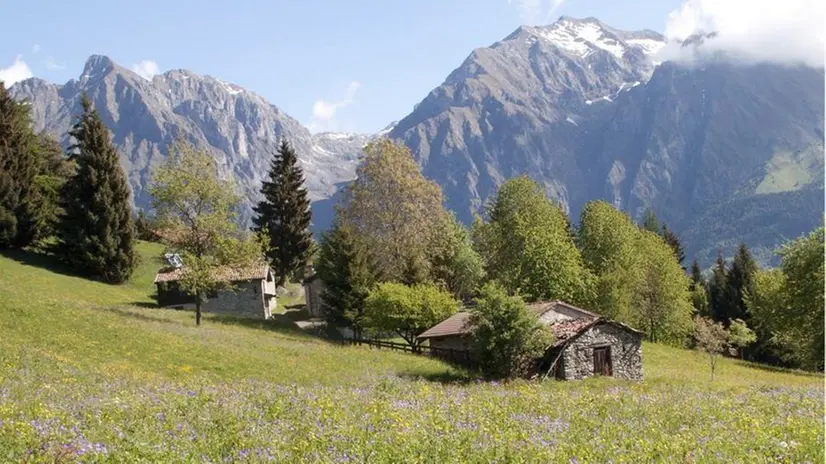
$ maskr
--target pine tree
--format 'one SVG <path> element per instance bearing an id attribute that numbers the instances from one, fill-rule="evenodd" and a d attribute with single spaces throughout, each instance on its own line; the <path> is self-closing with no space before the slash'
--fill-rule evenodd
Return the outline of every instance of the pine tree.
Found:
<path id="1" fill-rule="evenodd" d="M 672 249 L 677 259 L 678 263 L 682 266 L 685 259 L 685 254 L 679 238 L 675 232 L 671 231 L 664 223 L 662 226 L 662 233 L 661 235 L 664 240 Z"/>
<path id="2" fill-rule="evenodd" d="M 304 176 L 294 149 L 286 140 L 282 140 L 277 154 L 273 157 L 269 174 L 269 180 L 264 182 L 261 191 L 265 198 L 254 209 L 257 215 L 253 220 L 255 232 L 265 232 L 268 238 L 268 257 L 278 278 L 277 285 L 283 285 L 289 276 L 299 269 L 303 268 L 308 259 L 313 237 L 309 229 L 311 218 L 310 204 L 304 184 Z"/>
<path id="3" fill-rule="evenodd" d="M 29 245 L 38 235 L 40 210 L 43 202 L 35 181 L 40 168 L 37 139 L 31 128 L 28 105 L 14 100 L 10 95 L 4 85 L 0 81 L 0 248 L 11 247 L 23 247 Z"/>
<path id="4" fill-rule="evenodd" d="M 64 210 L 58 230 L 59 244 L 59 254 L 74 269 L 109 283 L 122 283 L 129 278 L 136 265 L 134 242 L 136 233 L 132 213 L 129 187 L 124 173 L 120 165 L 118 154 L 110 139 L 109 131 L 85 94 L 82 98 L 82 112 L 69 133 L 75 140 L 70 156 L 77 164 L 77 172 L 65 184 L 62 195 Z"/>
<path id="5" fill-rule="evenodd" d="M 660 234 L 660 224 L 658 219 L 656 215 L 652 209 L 646 208 L 643 214 L 643 219 L 641 225 L 643 229 L 647 230 L 656 234 Z"/>

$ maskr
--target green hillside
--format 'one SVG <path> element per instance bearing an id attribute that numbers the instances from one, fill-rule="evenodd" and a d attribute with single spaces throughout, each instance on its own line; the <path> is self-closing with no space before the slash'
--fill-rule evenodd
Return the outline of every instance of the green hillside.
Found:
<path id="1" fill-rule="evenodd" d="M 204 326 L 196 329 L 192 313 L 152 308 L 153 279 L 161 249 L 156 245 L 141 243 L 142 265 L 130 284 L 113 287 L 69 275 L 46 256 L 22 252 L 0 255 L 0 461 L 5 462 L 503 462 L 629 462 L 652 461 L 708 462 L 823 462 L 823 377 L 754 366 L 729 359 L 721 361 L 717 378 L 710 382 L 706 357 L 687 351 L 648 343 L 643 347 L 645 382 L 635 383 L 606 379 L 571 382 L 494 384 L 480 382 L 440 362 L 407 354 L 337 345 L 307 335 L 284 321 L 254 322 L 207 316 Z"/>

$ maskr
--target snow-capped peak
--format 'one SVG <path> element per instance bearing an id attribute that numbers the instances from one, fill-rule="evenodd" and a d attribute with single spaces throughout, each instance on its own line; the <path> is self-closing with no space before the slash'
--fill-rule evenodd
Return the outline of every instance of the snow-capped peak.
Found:
<path id="1" fill-rule="evenodd" d="M 564 16 L 550 26 L 525 28 L 531 33 L 574 55 L 581 57 L 586 57 L 598 49 L 605 50 L 620 59 L 630 48 L 638 48 L 646 55 L 652 55 L 665 45 L 665 39 L 657 34 L 649 31 L 635 32 L 620 31 L 609 27 L 594 18 L 578 19 Z"/>

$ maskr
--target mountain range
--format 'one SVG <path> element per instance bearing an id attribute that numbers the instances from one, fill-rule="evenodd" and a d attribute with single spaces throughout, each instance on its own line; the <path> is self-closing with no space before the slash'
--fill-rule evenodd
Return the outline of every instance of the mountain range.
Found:
<path id="1" fill-rule="evenodd" d="M 236 180 L 247 202 L 243 214 L 247 218 L 280 137 L 287 137 L 299 151 L 314 209 L 314 230 L 328 226 L 337 191 L 354 177 L 361 147 L 376 137 L 386 136 L 403 142 L 411 149 L 426 176 L 441 184 L 448 205 L 465 223 L 471 221 L 505 179 L 525 173 L 532 177 L 575 218 L 588 200 L 604 199 L 638 218 L 647 206 L 683 237 L 687 255 L 709 265 L 719 248 L 728 255 L 743 238 L 763 262 L 772 262 L 770 250 L 786 239 L 800 235 L 822 223 L 823 206 L 824 69 L 740 61 L 720 54 L 702 55 L 704 42 L 716 39 L 714 34 L 694 37 L 681 44 L 683 53 L 694 54 L 690 64 L 660 59 L 668 42 L 654 31 L 621 31 L 592 18 L 562 17 L 550 26 L 520 28 L 491 46 L 476 49 L 407 115 L 377 134 L 314 133 L 258 95 L 233 84 L 184 70 L 171 70 L 148 81 L 104 56 L 90 56 L 80 77 L 58 86 L 33 77 L 11 87 L 14 97 L 30 101 L 36 128 L 64 138 L 83 91 L 89 95 L 112 131 L 139 208 L 149 207 L 147 189 L 152 169 L 166 157 L 168 145 L 178 136 L 210 148 L 224 173 Z"/>

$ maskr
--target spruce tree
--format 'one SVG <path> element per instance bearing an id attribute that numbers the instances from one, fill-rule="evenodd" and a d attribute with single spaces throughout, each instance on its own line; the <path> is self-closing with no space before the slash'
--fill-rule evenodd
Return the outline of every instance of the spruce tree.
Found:
<path id="1" fill-rule="evenodd" d="M 726 263 L 720 251 L 718 254 L 711 278 L 708 282 L 708 301 L 712 316 L 716 321 L 721 322 L 726 321 L 729 311 L 728 307 L 727 288 L 727 279 L 728 275 Z"/>
<path id="2" fill-rule="evenodd" d="M 727 318 L 730 320 L 737 319 L 741 319 L 747 322 L 750 320 L 744 299 L 746 294 L 753 293 L 754 289 L 753 285 L 754 275 L 758 269 L 758 267 L 745 244 L 741 243 L 728 270 L 726 282 L 727 286 L 726 294 L 728 301 L 728 311 Z"/>
<path id="3" fill-rule="evenodd" d="M 666 243 L 670 246 L 674 253 L 677 260 L 681 267 L 685 259 L 685 254 L 679 238 L 675 232 L 671 231 L 664 223 L 662 229 L 662 237 Z"/>
<path id="4" fill-rule="evenodd" d="M 294 149 L 286 140 L 282 141 L 277 153 L 272 160 L 269 175 L 269 180 L 264 182 L 261 191 L 264 198 L 253 210 L 258 214 L 253 220 L 254 225 L 253 229 L 257 232 L 265 231 L 268 239 L 268 257 L 278 278 L 277 285 L 283 285 L 289 276 L 299 269 L 303 268 L 309 257 L 309 253 L 312 242 L 312 235 L 309 228 L 311 219 L 310 204 L 304 184 L 304 176 Z"/>
<path id="5" fill-rule="evenodd" d="M 316 267 L 318 275 L 324 284 L 324 290 L 322 294 L 322 304 L 326 318 L 331 325 L 343 325 L 351 327 L 356 338 L 361 338 L 366 299 L 373 284 L 379 280 L 375 264 L 371 262 L 363 246 L 357 243 L 355 235 L 351 228 L 337 219 L 332 229 L 325 233 L 321 241 Z"/>
<path id="6" fill-rule="evenodd" d="M 85 93 L 82 98 L 82 111 L 69 133 L 75 141 L 70 156 L 77 165 L 77 172 L 65 183 L 62 195 L 64 210 L 58 229 L 59 253 L 66 263 L 79 272 L 109 283 L 122 283 L 129 278 L 136 265 L 134 242 L 136 234 L 131 208 L 129 187 L 124 173 L 120 165 L 118 154 L 110 139 L 109 132 Z"/>
<path id="7" fill-rule="evenodd" d="M 28 105 L 14 100 L 10 95 L 4 85 L 0 81 L 0 248 L 13 247 L 25 247 L 37 238 L 43 201 L 35 181 L 40 168 L 37 139 L 32 130 Z"/>

